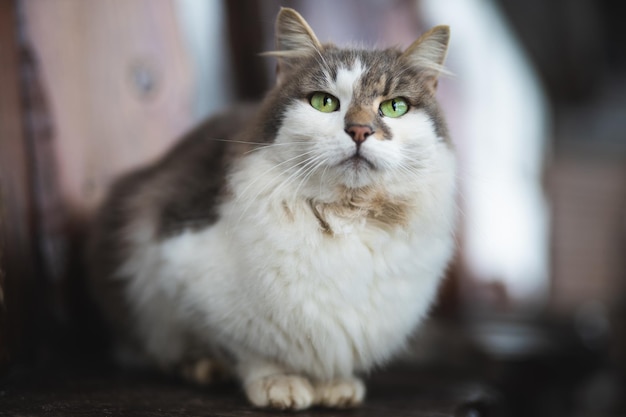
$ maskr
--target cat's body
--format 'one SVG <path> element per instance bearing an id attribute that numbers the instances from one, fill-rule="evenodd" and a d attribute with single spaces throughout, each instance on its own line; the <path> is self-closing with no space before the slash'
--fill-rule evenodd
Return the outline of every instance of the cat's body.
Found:
<path id="1" fill-rule="evenodd" d="M 358 404 L 364 396 L 363 384 L 354 376 L 388 360 L 403 344 L 430 307 L 453 248 L 455 164 L 445 128 L 433 95 L 447 43 L 447 29 L 439 28 L 419 39 L 407 52 L 346 50 L 319 43 L 298 13 L 284 9 L 277 20 L 279 81 L 244 130 L 233 136 L 231 127 L 249 119 L 247 109 L 209 122 L 156 164 L 120 180 L 103 206 L 92 240 L 92 286 L 103 310 L 126 344 L 164 369 L 208 358 L 222 363 L 243 381 L 248 397 L 255 405 L 299 409 L 315 404 L 342 406 Z"/>

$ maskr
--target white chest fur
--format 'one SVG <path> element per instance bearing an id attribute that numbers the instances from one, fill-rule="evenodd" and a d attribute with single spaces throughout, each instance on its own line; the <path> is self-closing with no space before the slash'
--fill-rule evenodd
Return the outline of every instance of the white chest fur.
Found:
<path id="1" fill-rule="evenodd" d="M 190 333 L 210 345 L 221 345 L 241 356 L 256 356 L 268 361 L 276 361 L 293 370 L 321 379 L 350 375 L 356 370 L 364 370 L 387 359 L 402 346 L 411 330 L 418 324 L 431 304 L 444 269 L 452 251 L 452 216 L 439 213 L 416 213 L 407 225 L 383 228 L 362 218 L 327 217 L 335 233 L 324 232 L 308 201 L 287 199 L 293 189 L 274 196 L 274 186 L 243 203 L 237 198 L 255 177 L 244 173 L 233 180 L 235 198 L 222 206 L 223 216 L 218 223 L 200 232 L 190 232 L 168 239 L 149 249 L 144 246 L 123 269 L 123 275 L 134 277 L 129 289 L 134 300 L 145 300 L 136 306 L 139 323 L 150 352 L 165 362 L 175 360 L 185 352 L 182 335 Z M 451 178 L 445 177 L 428 189 L 429 199 L 436 198 L 433 189 L 444 189 L 440 198 L 450 199 L 452 186 L 442 187 L 442 182 L 452 184 Z"/>
<path id="2" fill-rule="evenodd" d="M 273 175 L 262 180 L 270 185 L 251 194 L 250 187 L 263 169 L 253 163 L 230 179 L 234 197 L 222 206 L 222 217 L 215 225 L 198 232 L 187 232 L 157 243 L 149 243 L 149 233 L 138 227 L 132 237 L 136 250 L 119 274 L 129 279 L 128 295 L 134 302 L 138 329 L 150 354 L 165 363 L 179 360 L 188 348 L 184 341 L 189 334 L 210 346 L 220 345 L 241 357 L 256 357 L 320 379 L 351 375 L 356 370 L 365 370 L 386 360 L 403 345 L 408 335 L 421 320 L 432 302 L 445 267 L 452 253 L 453 169 L 428 182 L 418 195 L 425 195 L 406 225 L 384 228 L 361 217 L 326 216 L 334 234 L 324 230 L 309 201 L 292 198 L 293 186 L 276 193 L 279 184 L 271 184 Z"/>

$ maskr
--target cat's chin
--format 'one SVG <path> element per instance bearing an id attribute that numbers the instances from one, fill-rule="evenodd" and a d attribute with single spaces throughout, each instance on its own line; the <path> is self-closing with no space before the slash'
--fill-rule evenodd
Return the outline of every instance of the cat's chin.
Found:
<path id="1" fill-rule="evenodd" d="M 341 181 L 343 185 L 349 188 L 360 188 L 371 185 L 375 180 L 374 176 L 376 169 L 375 165 L 367 159 L 360 156 L 353 156 L 342 161 L 340 165 L 341 171 Z"/>

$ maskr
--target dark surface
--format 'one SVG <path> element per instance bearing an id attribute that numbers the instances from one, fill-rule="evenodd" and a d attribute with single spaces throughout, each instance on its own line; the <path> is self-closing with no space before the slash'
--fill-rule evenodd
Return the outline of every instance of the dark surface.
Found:
<path id="1" fill-rule="evenodd" d="M 375 372 L 366 379 L 368 394 L 364 405 L 354 410 L 314 409 L 296 413 L 300 416 L 355 416 L 514 417 L 626 417 L 626 367 L 618 356 L 608 354 L 612 347 L 623 346 L 598 340 L 593 348 L 584 346 L 567 326 L 559 325 L 551 326 L 511 321 L 484 321 L 462 325 L 432 321 L 422 329 L 422 337 L 413 341 L 413 350 L 384 370 Z M 72 347 L 67 344 L 63 355 L 55 356 L 50 354 L 27 366 L 15 365 L 0 377 L 0 416 L 249 416 L 290 415 L 286 412 L 255 409 L 249 405 L 240 387 L 234 383 L 223 383 L 201 387 L 162 374 L 123 370 L 116 367 L 98 354 L 89 354 L 86 347 L 76 343 Z M 46 363 L 45 367 L 31 364 Z"/>
<path id="2" fill-rule="evenodd" d="M 201 387 L 191 385 L 160 375 L 122 371 L 103 365 L 73 365 L 69 367 L 48 368 L 36 370 L 15 370 L 0 382 L 0 416 L 89 416 L 93 415 L 114 416 L 249 416 L 289 415 L 288 412 L 255 409 L 248 404 L 241 389 L 235 383 L 224 383 Z M 363 407 L 351 410 L 332 410 L 319 408 L 298 412 L 297 416 L 467 416 L 475 417 L 504 415 L 494 391 L 480 384 L 469 382 L 451 381 L 441 376 L 435 377 L 411 368 L 399 369 L 377 373 L 368 380 L 368 396 Z"/>

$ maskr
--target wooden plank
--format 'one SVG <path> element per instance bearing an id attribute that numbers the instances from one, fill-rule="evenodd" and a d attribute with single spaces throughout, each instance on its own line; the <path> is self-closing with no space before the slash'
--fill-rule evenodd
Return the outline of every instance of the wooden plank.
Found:
<path id="1" fill-rule="evenodd" d="M 0 6 L 0 249 L 0 369 L 6 366 L 11 356 L 17 352 L 22 352 L 23 332 L 30 304 L 26 296 L 32 285 L 35 268 L 35 257 L 33 252 L 32 229 L 32 209 L 30 189 L 28 157 L 23 133 L 20 89 L 19 52 L 18 47 L 16 10 L 14 1 L 1 1 Z"/>
<path id="2" fill-rule="evenodd" d="M 55 0 L 51 1 L 23 0 L 23 6 L 26 34 L 34 48 L 55 123 L 56 141 L 54 146 L 63 198 L 74 213 L 89 211 L 99 200 L 112 179 L 119 173 L 158 156 L 192 124 L 191 94 L 193 79 L 190 62 L 177 23 L 173 2 L 166 0 L 111 0 L 106 2 L 90 0 Z"/>

